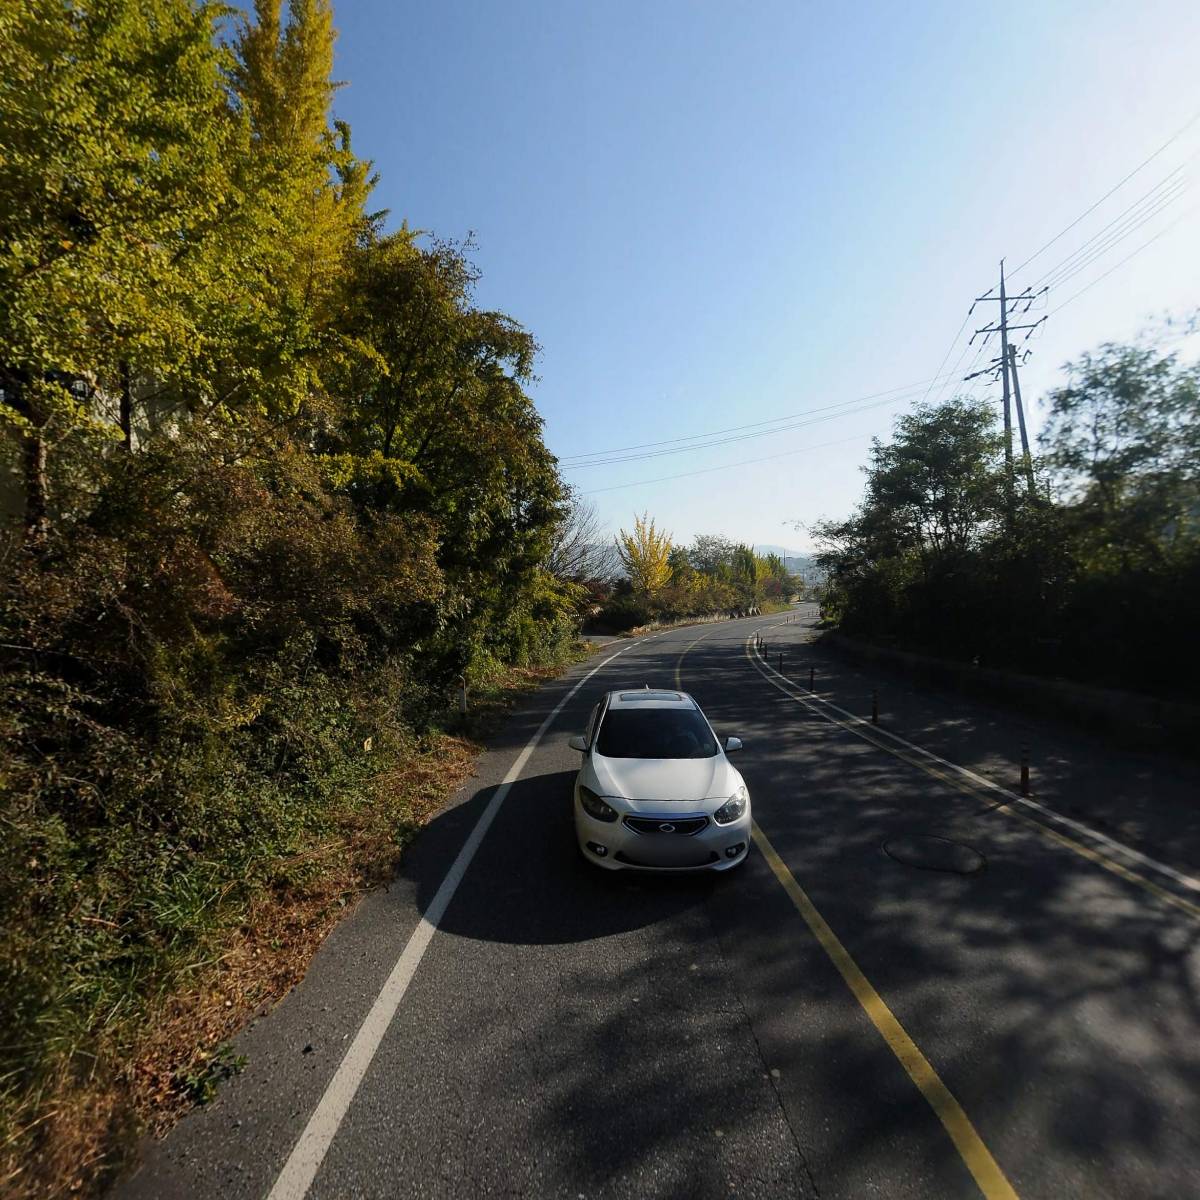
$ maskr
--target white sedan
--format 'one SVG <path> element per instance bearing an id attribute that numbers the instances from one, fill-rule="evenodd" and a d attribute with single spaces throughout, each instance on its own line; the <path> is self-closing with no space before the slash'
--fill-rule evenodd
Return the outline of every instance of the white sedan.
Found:
<path id="1" fill-rule="evenodd" d="M 570 738 L 570 746 L 585 755 L 574 788 L 575 829 L 581 853 L 592 863 L 610 870 L 675 871 L 728 870 L 746 859 L 750 841 L 751 819 L 749 793 L 741 776 L 725 756 L 743 745 L 735 736 L 720 742 L 698 705 L 687 693 L 644 689 L 609 691 L 592 712 L 586 734 Z"/>

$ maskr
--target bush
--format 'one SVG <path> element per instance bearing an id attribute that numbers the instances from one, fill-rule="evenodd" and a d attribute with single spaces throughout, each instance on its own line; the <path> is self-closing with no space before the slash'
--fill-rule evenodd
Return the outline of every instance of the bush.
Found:
<path id="1" fill-rule="evenodd" d="M 598 633 L 620 634 L 649 623 L 655 616 L 647 599 L 628 594 L 613 597 L 591 624 Z"/>
<path id="2" fill-rule="evenodd" d="M 494 676 L 505 664 L 538 665 L 562 660 L 574 642 L 575 625 L 551 581 L 494 591 L 473 622 L 449 614 L 434 522 L 419 514 L 362 514 L 322 485 L 310 460 L 283 445 L 259 464 L 197 466 L 184 444 L 115 464 L 89 513 L 59 522 L 44 545 L 11 552 L 9 578 L 0 600 L 0 777 L 4 782 L 0 862 L 0 1024 L 7 1032 L 7 1095 L 0 1094 L 4 1138 L 35 1119 L 44 1103 L 119 1078 L 161 1000 L 188 985 L 264 895 L 301 893 L 323 875 L 395 853 L 416 823 L 408 808 L 380 806 L 378 777 L 415 756 L 419 737 L 437 722 L 460 674 Z"/>

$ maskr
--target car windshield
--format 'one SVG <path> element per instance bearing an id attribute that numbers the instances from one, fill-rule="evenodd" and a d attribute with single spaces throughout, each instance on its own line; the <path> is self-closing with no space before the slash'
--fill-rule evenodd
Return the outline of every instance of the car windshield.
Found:
<path id="1" fill-rule="evenodd" d="M 608 711 L 602 723 L 595 748 L 601 756 L 617 758 L 674 759 L 705 758 L 714 756 L 718 750 L 717 744 L 705 720 L 697 710 L 673 708 L 615 708 Z"/>

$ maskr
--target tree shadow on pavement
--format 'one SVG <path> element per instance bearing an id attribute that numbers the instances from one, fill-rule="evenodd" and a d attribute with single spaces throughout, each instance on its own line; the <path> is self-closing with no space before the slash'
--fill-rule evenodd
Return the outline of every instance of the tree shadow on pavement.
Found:
<path id="1" fill-rule="evenodd" d="M 520 1156 L 543 1194 L 763 1195 L 820 1193 L 823 1197 L 973 1195 L 974 1184 L 936 1117 L 837 973 L 759 854 L 728 875 L 652 877 L 605 873 L 582 861 L 574 844 L 570 801 L 571 769 L 524 778 L 513 785 L 440 927 L 471 942 L 500 982 L 457 1025 L 463 1057 L 489 1084 L 461 1119 L 486 1123 L 494 1096 L 526 1096 L 521 1116 L 494 1138 L 521 1139 Z M 963 1107 L 1021 1195 L 1194 1195 L 1200 1162 L 1200 926 L 1153 896 L 1024 826 L 833 727 L 762 684 L 726 637 L 698 644 L 684 679 L 719 731 L 747 739 L 741 760 L 759 822 L 817 909 Z M 912 868 L 883 852 L 888 839 L 916 833 L 962 841 L 985 857 L 986 869 L 969 876 Z M 432 900 L 443 873 L 414 874 L 422 909 Z M 677 647 L 645 672 L 656 681 L 672 666 Z"/>

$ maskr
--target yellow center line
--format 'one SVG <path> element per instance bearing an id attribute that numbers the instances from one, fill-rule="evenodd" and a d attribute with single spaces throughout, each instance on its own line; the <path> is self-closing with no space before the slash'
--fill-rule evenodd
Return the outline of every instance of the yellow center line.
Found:
<path id="1" fill-rule="evenodd" d="M 682 665 L 685 657 L 697 643 L 713 635 L 715 631 L 711 631 L 694 639 L 693 641 L 688 644 L 679 656 L 676 662 L 675 673 L 676 690 L 683 691 L 682 678 Z"/>
<path id="2" fill-rule="evenodd" d="M 964 1110 L 831 929 L 756 822 L 752 823 L 752 836 L 763 857 L 822 949 L 841 975 L 856 1000 L 942 1124 L 966 1166 L 986 1200 L 1017 1200 L 1017 1194 L 976 1130 Z M 682 664 L 689 651 L 708 634 L 692 641 L 678 657 L 675 673 L 677 687 L 682 691 Z"/>
<path id="3" fill-rule="evenodd" d="M 1017 1194 L 961 1106 L 818 911 L 755 821 L 752 836 L 764 858 L 819 944 L 838 971 L 870 1020 L 939 1119 L 983 1195 L 990 1200 L 1016 1200 Z"/>

